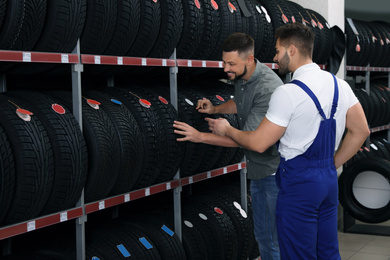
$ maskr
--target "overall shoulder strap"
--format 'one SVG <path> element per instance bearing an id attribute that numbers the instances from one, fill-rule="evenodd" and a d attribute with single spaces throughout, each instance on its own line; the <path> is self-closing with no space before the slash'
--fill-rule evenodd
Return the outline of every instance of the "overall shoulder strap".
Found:
<path id="1" fill-rule="evenodd" d="M 294 80 L 290 82 L 290 83 L 298 85 L 301 88 L 306 92 L 313 101 L 315 104 L 319 112 L 323 119 L 326 119 L 326 117 L 317 98 L 313 92 L 302 82 L 298 80 Z"/>

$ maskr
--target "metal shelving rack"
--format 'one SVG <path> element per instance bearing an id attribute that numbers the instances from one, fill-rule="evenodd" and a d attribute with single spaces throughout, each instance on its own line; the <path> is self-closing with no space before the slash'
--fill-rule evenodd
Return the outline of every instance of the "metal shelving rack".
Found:
<path id="1" fill-rule="evenodd" d="M 390 227 L 388 226 L 377 225 L 363 224 L 357 224 L 356 219 L 352 216 L 343 208 L 343 228 L 344 232 L 349 233 L 368 234 L 379 235 L 390 236 Z M 370 80 L 371 72 L 388 72 L 388 86 L 390 86 L 390 68 L 384 67 L 372 67 L 368 66 L 364 67 L 358 66 L 346 66 L 346 71 L 350 71 L 365 72 L 365 89 L 368 94 L 370 94 Z M 373 133 L 387 130 L 387 139 L 390 140 L 390 124 L 388 125 L 380 126 L 378 127 L 370 128 L 371 133 Z M 369 145 L 370 140 L 368 137 L 367 141 L 367 145 Z"/>
<path id="2" fill-rule="evenodd" d="M 246 181 L 246 164 L 244 160 L 243 162 L 190 176 L 191 177 L 180 178 L 180 172 L 177 173 L 173 180 L 105 199 L 90 203 L 85 204 L 83 191 L 80 199 L 74 208 L 11 225 L 0 228 L 0 240 L 8 239 L 18 235 L 71 220 L 76 220 L 76 234 L 77 260 L 85 259 L 85 225 L 88 214 L 149 196 L 169 190 L 174 190 L 174 201 L 175 231 L 181 239 L 181 195 L 182 187 L 188 185 L 232 172 L 240 171 L 241 189 L 241 201 L 244 209 L 247 210 Z M 106 55 L 88 55 L 80 53 L 80 45 L 78 41 L 77 45 L 72 53 L 55 53 L 20 51 L 14 51 L 0 50 L 0 61 L 9 62 L 32 63 L 48 63 L 71 64 L 72 89 L 73 107 L 73 113 L 82 128 L 81 87 L 81 77 L 84 65 L 93 65 L 144 66 L 152 66 L 169 67 L 170 79 L 170 90 L 171 102 L 177 110 L 177 75 L 179 67 L 219 68 L 223 68 L 222 61 L 190 60 L 176 59 L 176 52 L 168 59 L 164 59 L 133 57 L 105 56 Z M 7 92 L 6 77 L 4 73 L 0 78 L 0 92 Z M 266 64 L 271 68 L 277 68 L 277 64 Z M 3 248 L 3 252 L 9 252 L 9 249 Z"/>

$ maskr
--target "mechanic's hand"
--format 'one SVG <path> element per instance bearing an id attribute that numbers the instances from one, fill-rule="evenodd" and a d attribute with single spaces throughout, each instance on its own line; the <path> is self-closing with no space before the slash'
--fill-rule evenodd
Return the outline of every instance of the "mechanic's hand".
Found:
<path id="1" fill-rule="evenodd" d="M 196 143 L 201 142 L 201 132 L 200 132 L 191 126 L 186 123 L 178 121 L 174 121 L 173 127 L 177 129 L 173 131 L 175 132 L 174 133 L 185 136 L 186 137 L 178 138 L 177 137 L 177 141 L 190 141 Z"/>
<path id="2" fill-rule="evenodd" d="M 209 130 L 213 133 L 221 136 L 225 136 L 228 128 L 231 127 L 229 122 L 226 119 L 222 118 L 215 119 L 209 118 L 205 118 L 209 125 Z"/>
<path id="3" fill-rule="evenodd" d="M 215 110 L 215 108 L 211 102 L 211 101 L 205 98 L 198 100 L 196 109 L 201 113 L 214 114 Z"/>

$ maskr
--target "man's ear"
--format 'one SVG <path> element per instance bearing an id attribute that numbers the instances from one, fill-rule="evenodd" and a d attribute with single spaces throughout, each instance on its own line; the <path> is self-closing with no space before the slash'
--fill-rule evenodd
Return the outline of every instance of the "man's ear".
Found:
<path id="1" fill-rule="evenodd" d="M 295 45 L 291 44 L 290 45 L 287 50 L 288 52 L 288 54 L 291 58 L 291 56 L 295 55 L 296 51 L 297 51 L 297 47 L 296 49 Z"/>
<path id="2" fill-rule="evenodd" d="M 249 64 L 253 63 L 254 61 L 254 55 L 253 54 L 249 54 L 247 58 Z"/>

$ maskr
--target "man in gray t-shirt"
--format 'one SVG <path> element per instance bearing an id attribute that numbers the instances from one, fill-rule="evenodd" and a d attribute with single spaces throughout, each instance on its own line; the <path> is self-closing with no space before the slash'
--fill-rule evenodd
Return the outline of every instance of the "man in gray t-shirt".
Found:
<path id="1" fill-rule="evenodd" d="M 254 40 L 249 36 L 242 33 L 234 33 L 225 40 L 223 47 L 223 55 L 224 69 L 229 79 L 234 82 L 235 90 L 235 98 L 217 106 L 213 106 L 209 99 L 198 100 L 197 108 L 200 113 L 215 114 L 238 114 L 239 128 L 246 131 L 253 131 L 257 128 L 267 112 L 270 98 L 274 90 L 283 83 L 277 74 L 254 58 Z M 247 161 L 247 176 L 250 181 L 250 191 L 253 211 L 254 229 L 255 236 L 258 243 L 262 260 L 280 259 L 276 227 L 275 210 L 278 191 L 275 179 L 275 175 L 279 162 L 279 156 L 275 144 L 262 154 L 244 149 Z M 188 141 L 228 147 L 238 147 L 237 143 L 225 136 L 220 136 L 210 133 L 202 133 L 185 123 L 181 122 L 174 122 L 175 133 L 183 135 L 178 141 Z"/>

